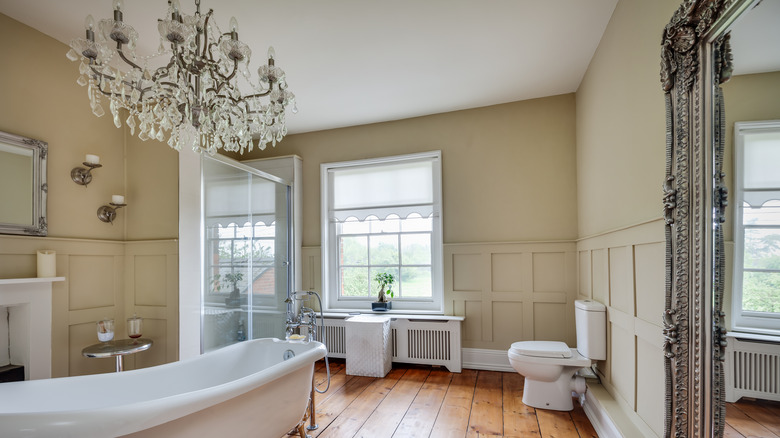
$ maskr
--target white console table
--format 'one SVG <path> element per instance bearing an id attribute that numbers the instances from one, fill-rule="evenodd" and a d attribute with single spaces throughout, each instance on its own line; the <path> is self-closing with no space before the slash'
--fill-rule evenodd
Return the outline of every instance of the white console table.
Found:
<path id="1" fill-rule="evenodd" d="M 7 333 L 9 356 L 10 362 L 16 365 L 25 365 L 25 380 L 45 379 L 51 377 L 51 345 L 52 323 L 52 282 L 64 281 L 65 277 L 51 277 L 49 278 L 32 278 L 0 279 L 0 307 L 8 308 L 8 323 L 0 326 L 0 333 Z"/>

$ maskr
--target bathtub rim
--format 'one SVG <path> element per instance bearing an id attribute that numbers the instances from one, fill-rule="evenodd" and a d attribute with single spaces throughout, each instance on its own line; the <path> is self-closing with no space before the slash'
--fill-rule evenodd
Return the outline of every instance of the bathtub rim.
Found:
<path id="1" fill-rule="evenodd" d="M 263 338 L 238 343 L 195 357 L 158 366 L 124 372 L 130 374 L 148 374 L 160 367 L 173 367 L 205 360 L 205 356 L 212 354 L 228 355 L 233 350 L 262 348 L 259 344 L 301 344 L 308 347 L 305 351 L 298 353 L 291 359 L 277 363 L 251 374 L 217 385 L 176 394 L 151 400 L 139 401 L 127 404 L 119 404 L 99 409 L 86 409 L 14 413 L 0 412 L 0 433 L 15 436 L 119 436 L 141 431 L 180 418 L 241 395 L 307 366 L 314 367 L 314 363 L 328 354 L 324 344 L 314 341 L 306 343 L 269 338 Z M 86 379 L 99 376 L 104 379 L 112 373 L 73 377 L 73 379 Z M 84 435 L 85 426 L 94 434 Z"/>

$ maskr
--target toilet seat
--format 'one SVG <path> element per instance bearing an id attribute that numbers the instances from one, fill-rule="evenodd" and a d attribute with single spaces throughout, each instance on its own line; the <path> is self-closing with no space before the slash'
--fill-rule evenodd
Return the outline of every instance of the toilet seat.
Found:
<path id="1" fill-rule="evenodd" d="M 569 348 L 564 342 L 542 341 L 523 341 L 513 343 L 508 352 L 509 358 L 528 363 L 534 363 L 552 365 L 558 365 L 580 367 L 589 367 L 592 363 L 590 359 L 582 355 L 575 349 Z"/>
<path id="2" fill-rule="evenodd" d="M 522 341 L 520 342 L 516 342 L 511 345 L 510 351 L 522 355 L 538 357 L 565 358 L 568 358 L 572 356 L 571 350 L 564 342 L 554 341 Z"/>

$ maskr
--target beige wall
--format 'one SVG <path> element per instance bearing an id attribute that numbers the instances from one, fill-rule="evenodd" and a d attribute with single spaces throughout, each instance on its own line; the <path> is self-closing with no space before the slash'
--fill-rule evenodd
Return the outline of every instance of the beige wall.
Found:
<path id="1" fill-rule="evenodd" d="M 577 92 L 577 154 L 578 226 L 580 238 L 657 218 L 661 213 L 661 185 L 664 179 L 665 139 L 664 97 L 660 83 L 660 44 L 663 29 L 680 2 L 676 0 L 645 1 L 641 0 L 620 0 Z"/>
<path id="2" fill-rule="evenodd" d="M 513 341 L 533 339 L 556 339 L 574 343 L 573 302 L 575 295 L 576 179 L 574 139 L 574 95 L 564 95 L 404 120 L 289 136 L 279 146 L 241 157 L 247 159 L 294 154 L 301 156 L 303 163 L 303 286 L 320 291 L 320 164 L 324 163 L 436 150 L 442 150 L 444 262 L 444 300 L 446 313 L 467 316 L 463 328 L 463 345 L 468 348 L 507 349 Z"/>
<path id="3" fill-rule="evenodd" d="M 579 292 L 580 297 L 592 297 L 608 306 L 609 360 L 599 363 L 599 371 L 607 389 L 631 416 L 632 421 L 648 434 L 661 435 L 663 426 L 663 367 L 661 318 L 664 305 L 664 241 L 661 214 L 661 188 L 665 173 L 665 106 L 659 78 L 661 37 L 664 28 L 680 4 L 680 0 L 620 0 L 577 92 L 576 124 L 577 140 L 578 242 Z"/>
<path id="4" fill-rule="evenodd" d="M 125 319 L 136 312 L 145 319 L 145 334 L 156 342 L 152 349 L 127 360 L 127 368 L 165 363 L 178 358 L 178 268 L 176 239 L 178 235 L 178 165 L 176 153 L 164 145 L 142 142 L 113 126 L 110 116 L 96 117 L 90 111 L 85 88 L 77 86 L 78 65 L 65 58 L 68 46 L 0 14 L 0 55 L 7 60 L 0 68 L 0 130 L 48 142 L 48 237 L 0 236 L 0 278 L 36 277 L 36 249 L 53 249 L 57 251 L 57 275 L 66 277 L 66 282 L 54 283 L 52 367 L 54 377 L 114 370 L 113 361 L 88 359 L 81 356 L 81 348 L 96 342 L 94 321 L 107 317 L 117 320 L 117 337 L 125 337 Z M 86 153 L 100 155 L 102 168 L 94 170 L 92 183 L 86 187 L 72 183 L 70 170 L 84 161 Z M 118 211 L 114 225 L 98 221 L 97 208 L 108 203 L 112 194 L 125 194 L 129 206 Z"/>
<path id="5" fill-rule="evenodd" d="M 303 246 L 316 246 L 320 245 L 320 164 L 325 163 L 437 150 L 442 150 L 443 196 L 443 243 L 458 243 L 563 240 L 576 238 L 576 164 L 574 121 L 574 94 L 558 96 L 390 122 L 288 136 L 278 146 L 246 155 L 241 159 L 248 159 L 295 154 L 303 157 Z"/>

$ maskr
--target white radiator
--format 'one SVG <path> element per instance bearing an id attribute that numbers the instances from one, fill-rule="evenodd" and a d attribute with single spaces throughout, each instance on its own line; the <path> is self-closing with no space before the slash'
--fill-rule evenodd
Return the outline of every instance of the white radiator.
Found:
<path id="1" fill-rule="evenodd" d="M 392 359 L 395 362 L 445 366 L 450 372 L 462 372 L 460 320 L 436 320 L 393 318 L 391 322 L 391 337 Z M 325 318 L 324 325 L 324 342 L 322 330 L 318 330 L 317 339 L 327 345 L 329 358 L 346 358 L 345 337 L 345 323 L 343 318 Z"/>
<path id="2" fill-rule="evenodd" d="M 725 367 L 726 402 L 735 402 L 743 396 L 762 399 L 780 401 L 780 344 L 733 337 L 729 336 L 727 340 Z"/>

